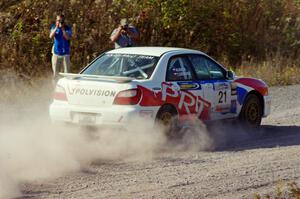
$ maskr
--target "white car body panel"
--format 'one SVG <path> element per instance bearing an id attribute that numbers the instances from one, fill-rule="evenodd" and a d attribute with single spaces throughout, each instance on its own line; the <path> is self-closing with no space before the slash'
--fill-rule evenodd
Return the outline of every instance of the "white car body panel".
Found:
<path id="1" fill-rule="evenodd" d="M 57 85 L 65 91 L 66 100 L 60 100 L 54 99 L 50 107 L 50 116 L 53 121 L 67 122 L 86 125 L 100 125 L 125 126 L 130 122 L 134 122 L 134 117 L 143 117 L 154 124 L 159 109 L 165 104 L 173 104 L 176 108 L 179 115 L 192 114 L 196 114 L 200 119 L 207 120 L 215 120 L 233 118 L 237 117 L 241 110 L 246 95 L 251 92 L 261 93 L 263 101 L 263 115 L 264 117 L 270 114 L 271 97 L 265 91 L 267 88 L 262 81 L 248 78 L 237 78 L 233 80 L 193 80 L 181 82 L 179 81 L 166 81 L 167 66 L 171 57 L 183 54 L 195 54 L 209 57 L 203 53 L 195 50 L 176 48 L 154 47 L 133 47 L 129 48 L 122 48 L 109 51 L 110 54 L 127 54 L 153 56 L 160 57 L 152 74 L 149 79 L 137 79 L 125 81 L 118 81 L 112 77 L 103 77 L 95 75 L 95 78 L 75 74 L 66 76 L 58 81 Z M 115 105 L 114 101 L 119 92 L 130 89 L 135 89 L 137 88 L 143 91 L 138 104 L 132 105 Z"/>

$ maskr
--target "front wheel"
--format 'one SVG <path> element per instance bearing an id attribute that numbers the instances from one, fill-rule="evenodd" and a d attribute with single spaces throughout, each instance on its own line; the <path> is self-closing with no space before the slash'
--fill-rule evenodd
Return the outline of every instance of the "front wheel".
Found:
<path id="1" fill-rule="evenodd" d="M 240 116 L 239 114 L 239 119 L 244 128 L 257 128 L 260 126 L 262 118 L 262 106 L 260 100 L 257 95 L 253 94 L 249 94 L 246 99 L 241 111 Z"/>

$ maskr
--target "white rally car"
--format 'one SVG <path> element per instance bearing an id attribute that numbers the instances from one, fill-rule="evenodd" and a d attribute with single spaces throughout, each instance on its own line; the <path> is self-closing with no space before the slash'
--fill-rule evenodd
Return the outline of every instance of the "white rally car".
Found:
<path id="1" fill-rule="evenodd" d="M 166 124 L 175 116 L 180 117 L 193 114 L 203 121 L 207 121 L 236 118 L 250 127 L 256 127 L 260 125 L 262 117 L 269 115 L 271 99 L 269 95 L 267 85 L 261 80 L 252 78 L 236 77 L 233 72 L 226 69 L 220 64 L 203 52 L 188 49 L 159 47 L 131 47 L 112 50 L 101 55 L 86 67 L 78 74 L 61 74 L 65 77 L 59 80 L 55 90 L 53 102 L 50 106 L 50 115 L 52 120 L 87 125 L 104 125 L 124 127 L 136 117 L 142 117 L 151 122 L 161 121 Z"/>

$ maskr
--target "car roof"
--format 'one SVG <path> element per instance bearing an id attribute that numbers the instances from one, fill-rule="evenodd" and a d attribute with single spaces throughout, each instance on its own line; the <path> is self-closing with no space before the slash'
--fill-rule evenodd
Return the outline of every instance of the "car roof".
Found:
<path id="1" fill-rule="evenodd" d="M 193 53 L 204 54 L 203 52 L 196 50 L 188 49 L 184 48 L 168 47 L 128 47 L 126 48 L 120 48 L 109 51 L 106 53 L 124 54 L 131 54 L 144 55 L 155 56 L 159 57 L 166 53 L 171 52 L 176 52 L 176 51 L 180 53 Z"/>

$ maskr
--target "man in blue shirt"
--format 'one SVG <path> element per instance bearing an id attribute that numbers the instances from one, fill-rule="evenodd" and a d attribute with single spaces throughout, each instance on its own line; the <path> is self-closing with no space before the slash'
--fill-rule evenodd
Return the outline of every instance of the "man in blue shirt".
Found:
<path id="1" fill-rule="evenodd" d="M 126 19 L 122 19 L 120 23 L 120 26 L 113 31 L 110 38 L 112 42 L 116 43 L 115 44 L 115 48 L 125 47 L 129 47 L 136 46 L 137 43 L 139 39 L 139 33 L 135 27 L 131 25 L 128 24 Z"/>
<path id="2" fill-rule="evenodd" d="M 54 37 L 54 44 L 52 48 L 52 62 L 53 76 L 55 80 L 59 71 L 62 66 L 63 66 L 64 70 L 65 73 L 69 72 L 70 68 L 70 40 L 72 37 L 72 31 L 71 27 L 65 24 L 65 19 L 64 15 L 60 14 L 56 16 L 56 23 L 51 26 L 50 34 L 50 38 L 53 39 Z"/>

